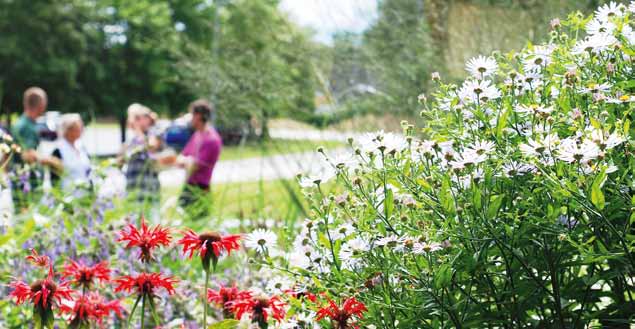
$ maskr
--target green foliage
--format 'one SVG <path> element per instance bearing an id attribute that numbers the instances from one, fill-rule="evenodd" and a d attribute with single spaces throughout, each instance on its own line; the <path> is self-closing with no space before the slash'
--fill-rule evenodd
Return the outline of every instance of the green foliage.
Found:
<path id="1" fill-rule="evenodd" d="M 422 102 L 422 115 L 428 120 L 421 133 L 412 125 L 403 123 L 404 135 L 382 132 L 366 134 L 355 141 L 356 152 L 328 160 L 344 193 L 327 193 L 319 186 L 331 175 L 302 181 L 313 212 L 294 241 L 291 253 L 273 261 L 272 269 L 283 269 L 295 283 L 311 292 L 342 301 L 353 296 L 367 305 L 364 318 L 332 319 L 338 327 L 363 326 L 382 328 L 630 328 L 635 322 L 633 311 L 635 307 L 635 249 L 633 229 L 633 159 L 635 132 L 631 126 L 635 101 L 632 85 L 635 7 L 621 6 L 609 16 L 614 7 L 603 7 L 597 15 L 609 32 L 597 32 L 587 26 L 590 19 L 576 13 L 556 27 L 546 44 L 531 45 L 509 56 L 497 54 L 471 62 L 470 76 L 460 85 L 439 82 L 434 103 Z M 305 304 L 298 309 L 312 309 Z"/>
<path id="2" fill-rule="evenodd" d="M 211 96 L 219 110 L 219 125 L 233 127 L 243 125 L 251 119 L 257 119 L 261 124 L 262 134 L 266 136 L 266 123 L 271 118 L 281 116 L 298 116 L 302 113 L 309 113 L 313 112 L 314 83 L 312 61 L 313 48 L 306 35 L 291 23 L 278 10 L 276 1 L 239 0 L 230 2 L 218 9 L 218 21 L 217 42 L 211 49 L 204 47 L 192 47 L 183 52 L 179 66 L 182 78 L 182 83 L 192 89 L 194 93 Z"/>
<path id="3" fill-rule="evenodd" d="M 369 72 L 379 91 L 386 96 L 380 106 L 384 112 L 410 114 L 418 112 L 417 96 L 426 86 L 432 72 L 441 62 L 433 57 L 427 23 L 424 13 L 424 0 L 389 0 L 380 2 L 378 19 L 364 35 L 364 43 L 368 50 L 368 56 L 370 61 Z"/>

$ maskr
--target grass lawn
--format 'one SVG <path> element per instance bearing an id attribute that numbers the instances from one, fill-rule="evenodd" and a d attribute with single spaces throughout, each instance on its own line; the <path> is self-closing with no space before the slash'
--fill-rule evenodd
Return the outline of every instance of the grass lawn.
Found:
<path id="1" fill-rule="evenodd" d="M 259 142 L 249 142 L 243 145 L 231 146 L 224 147 L 219 160 L 233 160 L 256 157 L 302 152 L 314 151 L 321 146 L 327 149 L 334 149 L 334 148 L 346 146 L 347 144 L 337 141 L 323 141 L 301 140 L 272 139 L 261 143 Z"/>
<path id="2" fill-rule="evenodd" d="M 271 181 L 265 181 L 219 184 L 213 185 L 211 199 L 207 196 L 201 198 L 201 203 L 211 203 L 211 213 L 213 218 L 235 218 L 249 220 L 271 218 L 290 224 L 301 217 L 306 216 L 305 212 L 308 207 L 302 196 L 299 186 L 295 180 L 275 180 Z M 175 211 L 176 201 L 182 188 L 171 187 L 162 189 L 162 205 L 166 206 L 162 212 L 162 216 L 176 216 Z M 193 229 L 199 223 L 193 223 Z M 206 223 L 200 223 L 203 228 Z"/>

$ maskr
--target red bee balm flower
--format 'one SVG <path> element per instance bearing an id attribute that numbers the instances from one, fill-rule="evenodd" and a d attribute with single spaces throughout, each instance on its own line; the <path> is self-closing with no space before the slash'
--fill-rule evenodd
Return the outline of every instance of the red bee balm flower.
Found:
<path id="1" fill-rule="evenodd" d="M 52 327 L 54 322 L 53 307 L 58 307 L 62 304 L 62 299 L 70 299 L 74 291 L 70 288 L 66 282 L 58 285 L 53 282 L 51 278 L 46 278 L 48 279 L 35 281 L 33 284 L 29 285 L 21 281 L 15 281 L 9 284 L 13 290 L 8 297 L 15 298 L 16 303 L 19 305 L 29 300 L 33 305 L 34 315 L 44 327 Z"/>
<path id="2" fill-rule="evenodd" d="M 141 273 L 136 276 L 124 276 L 116 279 L 117 287 L 115 288 L 115 292 L 125 291 L 129 293 L 136 289 L 136 291 L 139 295 L 154 296 L 155 290 L 159 288 L 163 288 L 171 295 L 175 292 L 174 285 L 178 281 L 170 277 L 165 277 L 158 273 Z"/>
<path id="3" fill-rule="evenodd" d="M 207 290 L 207 299 L 208 303 L 215 303 L 223 306 L 223 313 L 227 318 L 232 316 L 232 311 L 231 306 L 233 301 L 245 296 L 249 298 L 251 294 L 247 291 L 242 291 L 238 290 L 236 286 L 229 287 L 225 287 L 221 285 L 218 291 L 210 289 Z"/>
<path id="4" fill-rule="evenodd" d="M 50 266 L 50 258 L 47 256 L 43 256 L 39 255 L 37 251 L 35 249 L 31 249 L 31 255 L 27 256 L 26 259 L 31 262 L 35 265 L 41 267 L 45 267 Z"/>
<path id="5" fill-rule="evenodd" d="M 30 255 L 24 258 L 29 261 L 35 265 L 39 267 L 48 267 L 48 277 L 52 279 L 53 273 L 53 267 L 49 257 L 44 255 L 44 256 L 39 255 L 37 251 L 35 249 L 31 249 L 31 255 Z"/>
<path id="6" fill-rule="evenodd" d="M 284 319 L 286 314 L 285 305 L 277 295 L 269 298 L 262 296 L 258 297 L 254 297 L 250 292 L 246 291 L 239 295 L 237 299 L 230 303 L 236 319 L 240 319 L 243 314 L 250 313 L 252 322 L 257 323 L 261 328 L 266 327 L 269 315 L 273 317 L 276 320 L 280 321 Z"/>
<path id="7" fill-rule="evenodd" d="M 119 300 L 107 301 L 97 292 L 92 292 L 86 295 L 83 295 L 76 299 L 72 305 L 64 305 L 60 306 L 60 311 L 63 313 L 71 314 L 70 323 L 70 328 L 77 328 L 94 321 L 100 323 L 112 312 L 116 314 L 120 318 L 124 317 L 122 315 L 124 309 L 120 303 Z"/>
<path id="8" fill-rule="evenodd" d="M 102 282 L 106 282 L 110 280 L 110 270 L 106 261 L 100 262 L 91 266 L 87 266 L 81 262 L 76 262 L 72 260 L 64 266 L 64 270 L 62 274 L 63 278 L 72 278 L 72 282 L 78 285 L 90 288 L 94 280 L 98 280 Z"/>
<path id="9" fill-rule="evenodd" d="M 367 309 L 364 304 L 355 299 L 355 297 L 351 297 L 344 301 L 341 308 L 332 300 L 328 298 L 328 305 L 318 310 L 317 315 L 317 322 L 325 318 L 325 317 L 329 317 L 333 323 L 334 328 L 340 329 L 359 328 L 355 324 L 355 317 L 359 318 L 363 318 L 363 314 Z"/>
<path id="10" fill-rule="evenodd" d="M 212 259 L 213 263 L 215 264 L 223 251 L 224 251 L 230 254 L 232 250 L 238 250 L 240 247 L 238 243 L 242 236 L 238 235 L 232 235 L 222 236 L 218 233 L 214 232 L 207 232 L 199 235 L 190 229 L 183 232 L 184 236 L 176 243 L 183 246 L 183 253 L 187 255 L 188 251 L 190 260 L 196 252 L 199 252 L 205 268 L 207 270 L 209 264 L 209 260 Z"/>
<path id="11" fill-rule="evenodd" d="M 70 299 L 73 292 L 73 290 L 69 287 L 67 282 L 58 285 L 53 282 L 52 279 L 46 278 L 48 279 L 35 281 L 33 284 L 29 285 L 21 281 L 15 281 L 10 283 L 10 287 L 14 289 L 10 294 L 10 297 L 14 297 L 18 306 L 28 300 L 32 302 L 36 306 L 47 309 L 61 302 L 62 299 Z"/>
<path id="12" fill-rule="evenodd" d="M 125 248 L 139 247 L 141 250 L 140 258 L 142 262 L 148 262 L 153 261 L 152 250 L 162 245 L 165 246 L 169 245 L 171 238 L 169 228 L 165 228 L 159 225 L 154 226 L 153 228 L 149 228 L 146 224 L 144 219 L 142 216 L 140 229 L 131 224 L 127 225 L 128 231 L 124 229 L 120 231 L 120 238 L 116 241 L 123 242 L 127 241 L 128 243 Z"/>

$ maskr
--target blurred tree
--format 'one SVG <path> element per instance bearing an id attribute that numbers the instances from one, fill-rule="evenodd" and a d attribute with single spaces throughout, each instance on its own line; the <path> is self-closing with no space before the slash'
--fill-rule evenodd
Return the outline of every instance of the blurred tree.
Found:
<path id="1" fill-rule="evenodd" d="M 433 57 L 433 42 L 430 38 L 429 32 L 424 13 L 424 0 L 384 0 L 379 3 L 377 21 L 364 33 L 364 44 L 368 51 L 371 78 L 379 93 L 384 96 L 384 104 L 379 104 L 383 110 L 392 113 L 402 113 L 413 114 L 417 112 L 417 96 L 425 89 L 431 71 L 436 70 L 436 65 L 440 62 Z"/>
<path id="2" fill-rule="evenodd" d="M 218 16 L 220 24 L 215 48 L 199 47 L 188 47 L 182 54 L 179 67 L 183 84 L 199 94 L 208 94 L 214 99 L 219 112 L 218 123 L 221 128 L 253 127 L 245 124 L 254 119 L 259 123 L 260 132 L 251 131 L 252 135 L 257 134 L 262 138 L 268 138 L 267 124 L 270 118 L 281 116 L 301 117 L 314 111 L 313 100 L 316 88 L 312 62 L 314 49 L 306 35 L 295 26 L 277 9 L 278 1 L 268 0 L 236 0 L 225 4 L 219 9 Z"/>
<path id="3" fill-rule="evenodd" d="M 19 112 L 22 108 L 22 93 L 28 86 L 37 85 L 47 90 L 49 94 L 51 108 L 61 110 L 80 109 L 91 105 L 91 100 L 83 95 L 84 87 L 78 80 L 84 63 L 88 61 L 90 47 L 96 39 L 98 32 L 95 27 L 86 23 L 94 19 L 91 3 L 79 0 L 63 1 L 22 1 L 0 0 L 0 68 L 0 87 L 1 109 L 8 115 L 12 112 Z"/>
<path id="4" fill-rule="evenodd" d="M 15 112 L 21 109 L 21 92 L 30 85 L 41 85 L 50 95 L 50 109 L 79 112 L 90 118 L 98 115 L 118 118 L 123 122 L 126 107 L 133 102 L 140 102 L 148 105 L 159 112 L 170 114 L 182 112 L 194 96 L 189 89 L 178 83 L 175 51 L 190 42 L 211 46 L 211 26 L 210 21 L 212 10 L 205 0 L 176 0 L 165 2 L 146 0 L 60 0 L 27 2 L 23 1 L 0 0 L 0 44 L 0 65 L 4 68 L 0 74 L 0 89 L 2 97 L 2 110 Z"/>

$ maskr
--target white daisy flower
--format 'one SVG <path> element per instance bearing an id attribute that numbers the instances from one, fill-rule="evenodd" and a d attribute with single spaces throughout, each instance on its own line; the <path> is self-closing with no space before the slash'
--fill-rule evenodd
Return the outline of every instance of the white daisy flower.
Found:
<path id="1" fill-rule="evenodd" d="M 269 230 L 261 229 L 257 229 L 252 232 L 248 234 L 245 239 L 245 245 L 247 248 L 254 249 L 259 253 L 263 253 L 271 249 L 275 249 L 277 245 L 278 238 L 276 234 Z"/>
<path id="2" fill-rule="evenodd" d="M 612 49 L 618 42 L 617 38 L 611 34 L 597 34 L 588 38 L 589 45 L 594 53 L 599 54 L 605 51 Z"/>
<path id="3" fill-rule="evenodd" d="M 355 229 L 353 225 L 349 223 L 346 223 L 341 225 L 335 229 L 329 229 L 329 233 L 331 237 L 331 239 L 335 240 L 339 240 L 343 239 L 347 237 L 355 231 Z"/>
<path id="4" fill-rule="evenodd" d="M 460 157 L 465 164 L 468 165 L 478 164 L 486 161 L 487 159 L 487 153 L 479 153 L 474 150 L 471 149 L 467 149 L 461 153 Z"/>
<path id="5" fill-rule="evenodd" d="M 590 140 L 584 140 L 579 146 L 576 140 L 571 138 L 563 139 L 558 149 L 558 153 L 557 158 L 563 161 L 570 163 L 578 162 L 585 163 L 595 159 L 600 155 L 600 149 L 597 144 Z"/>
<path id="6" fill-rule="evenodd" d="M 535 104 L 527 105 L 522 104 L 515 107 L 515 112 L 520 113 L 532 115 L 536 115 L 544 117 L 548 117 L 553 111 L 553 107 L 546 107 L 539 105 Z"/>
<path id="7" fill-rule="evenodd" d="M 478 79 L 483 79 L 486 77 L 494 75 L 498 69 L 498 65 L 493 57 L 478 56 L 470 59 L 466 65 L 466 70 L 473 76 Z"/>
<path id="8" fill-rule="evenodd" d="M 357 160 L 353 158 L 350 154 L 345 153 L 341 153 L 330 159 L 329 159 L 334 166 L 339 169 L 343 169 L 345 168 L 350 171 L 358 166 L 358 164 Z"/>
<path id="9" fill-rule="evenodd" d="M 323 184 L 327 182 L 331 179 L 336 176 L 335 170 L 329 166 L 321 168 L 319 172 L 311 175 L 302 176 L 299 181 L 300 186 L 304 188 L 308 188 Z"/>
<path id="10" fill-rule="evenodd" d="M 519 145 L 519 148 L 521 152 L 524 156 L 531 157 L 541 155 L 547 148 L 543 143 L 530 138 L 530 139 L 527 140 L 527 143 L 523 143 Z"/>
<path id="11" fill-rule="evenodd" d="M 543 46 L 535 46 L 533 50 L 524 58 L 523 62 L 524 68 L 526 72 L 531 71 L 535 71 L 540 70 L 545 67 L 551 63 L 551 55 L 554 49 L 554 45 L 545 45 Z"/>
<path id="12" fill-rule="evenodd" d="M 629 5 L 628 9 L 631 13 L 635 13 L 635 1 L 631 1 L 631 3 Z"/>
<path id="13" fill-rule="evenodd" d="M 626 103 L 635 102 L 635 96 L 629 95 L 621 95 L 623 96 L 615 97 L 608 97 L 606 100 L 607 103 L 617 104 L 621 104 Z"/>
<path id="14" fill-rule="evenodd" d="M 379 239 L 375 242 L 375 245 L 380 246 L 387 246 L 394 247 L 400 242 L 400 238 L 396 235 L 393 234 Z"/>
<path id="15" fill-rule="evenodd" d="M 397 134 L 391 133 L 386 133 L 382 131 L 374 133 L 367 133 L 357 140 L 357 144 L 361 149 L 367 153 L 373 153 L 379 150 L 383 150 L 386 154 L 387 153 L 395 151 L 399 152 L 403 150 L 407 147 L 407 143 L 406 139 L 402 136 Z"/>
<path id="16" fill-rule="evenodd" d="M 491 141 L 479 141 L 472 144 L 474 145 L 469 146 L 469 149 L 474 150 L 472 151 L 480 155 L 483 154 L 489 154 L 493 152 L 495 148 L 495 143 Z"/>
<path id="17" fill-rule="evenodd" d="M 622 35 L 627 41 L 630 45 L 634 45 L 635 43 L 635 32 L 631 26 L 629 25 L 624 25 L 622 29 Z"/>
<path id="18" fill-rule="evenodd" d="M 609 92 L 612 86 L 610 84 L 606 83 L 596 84 L 598 83 L 592 83 L 581 89 L 579 89 L 580 94 L 581 93 L 587 94 L 589 93 L 596 94 L 601 93 L 605 93 Z"/>
<path id="19" fill-rule="evenodd" d="M 622 4 L 618 4 L 612 0 L 611 2 L 600 7 L 595 11 L 596 18 L 602 21 L 608 21 L 613 18 L 622 17 L 627 8 Z"/>
<path id="20" fill-rule="evenodd" d="M 528 71 L 524 74 L 519 76 L 519 81 L 521 81 L 521 93 L 525 93 L 532 92 L 539 89 L 543 85 L 542 74 L 538 71 Z"/>
<path id="21" fill-rule="evenodd" d="M 290 266 L 305 269 L 305 270 L 310 268 L 314 265 L 310 257 L 310 253 L 308 256 L 303 250 L 295 250 L 287 256 Z"/>
<path id="22" fill-rule="evenodd" d="M 591 139 L 599 146 L 601 150 L 611 149 L 621 144 L 624 140 L 616 131 L 611 134 L 606 133 L 599 129 L 593 129 L 591 132 Z"/>
<path id="23" fill-rule="evenodd" d="M 269 279 L 266 286 L 264 290 L 272 294 L 279 295 L 284 294 L 292 289 L 295 283 L 287 277 L 281 276 L 277 276 Z M 269 269 L 265 271 L 270 272 Z"/>
<path id="24" fill-rule="evenodd" d="M 458 102 L 455 103 L 457 104 L 452 104 L 455 102 L 456 98 L 448 97 L 447 97 L 440 99 L 438 102 L 438 107 L 440 110 L 448 112 L 448 111 L 452 111 L 457 110 L 462 108 L 462 105 Z"/>
<path id="25" fill-rule="evenodd" d="M 511 161 L 504 164 L 502 168 L 503 173 L 505 177 L 510 177 L 521 176 L 535 171 L 537 169 L 533 165 L 521 163 L 516 161 Z"/>
<path id="26" fill-rule="evenodd" d="M 415 254 L 425 254 L 441 250 L 443 249 L 441 244 L 434 242 L 417 242 L 413 244 L 412 252 Z"/>
<path id="27" fill-rule="evenodd" d="M 589 35 L 605 34 L 609 35 L 613 33 L 617 27 L 614 23 L 605 20 L 601 20 L 597 18 L 590 20 L 585 27 L 586 30 Z"/>
<path id="28" fill-rule="evenodd" d="M 499 98 L 501 95 L 500 91 L 494 86 L 491 83 L 491 81 L 483 80 L 466 80 L 463 84 L 458 93 L 461 100 L 468 103 L 487 102 L 487 101 Z"/>
<path id="29" fill-rule="evenodd" d="M 355 251 L 361 252 L 370 250 L 370 245 L 367 240 L 359 236 L 357 236 L 352 239 L 347 241 L 346 244 L 348 247 Z"/>

